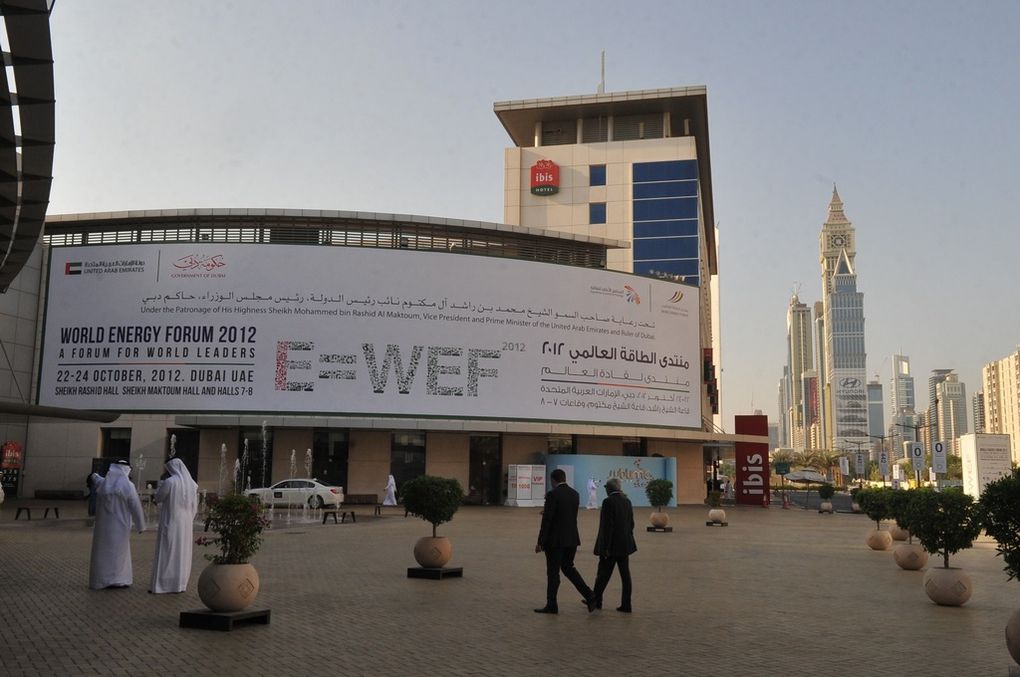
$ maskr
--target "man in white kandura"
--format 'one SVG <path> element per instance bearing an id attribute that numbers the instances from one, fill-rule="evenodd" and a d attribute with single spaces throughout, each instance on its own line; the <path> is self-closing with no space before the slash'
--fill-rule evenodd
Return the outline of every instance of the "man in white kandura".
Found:
<path id="1" fill-rule="evenodd" d="M 385 489 L 385 497 L 382 503 L 385 506 L 397 506 L 396 495 L 396 484 L 394 476 L 390 473 Z"/>
<path id="2" fill-rule="evenodd" d="M 178 458 L 172 458 L 164 465 L 169 477 L 159 482 L 155 495 L 155 501 L 161 505 L 150 592 L 155 593 L 183 593 L 187 588 L 192 566 L 193 540 L 193 525 L 198 507 L 197 485 L 184 463 Z"/>
<path id="3" fill-rule="evenodd" d="M 596 479 L 592 477 L 589 480 L 587 484 L 588 496 L 588 501 L 585 509 L 598 509 L 597 488 L 597 484 Z"/>
<path id="4" fill-rule="evenodd" d="M 141 534 L 145 529 L 145 521 L 141 503 L 136 490 L 129 477 L 131 466 L 122 461 L 111 465 L 105 478 L 97 474 L 93 475 L 93 486 L 96 493 L 96 517 L 91 554 L 89 585 L 91 589 L 120 588 L 131 586 L 133 579 L 130 545 L 130 533 L 133 526 Z"/>

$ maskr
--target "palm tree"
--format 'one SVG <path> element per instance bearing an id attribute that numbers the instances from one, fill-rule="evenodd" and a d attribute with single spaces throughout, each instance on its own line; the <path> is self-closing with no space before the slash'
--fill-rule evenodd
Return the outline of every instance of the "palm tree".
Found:
<path id="1" fill-rule="evenodd" d="M 830 481 L 834 480 L 833 469 L 839 467 L 839 459 L 844 455 L 829 449 L 824 449 L 816 452 L 816 456 L 819 470 L 824 472 L 826 476 Z"/>
<path id="2" fill-rule="evenodd" d="M 801 468 L 815 469 L 819 469 L 817 451 L 812 449 L 805 449 L 794 453 L 794 464 Z"/>

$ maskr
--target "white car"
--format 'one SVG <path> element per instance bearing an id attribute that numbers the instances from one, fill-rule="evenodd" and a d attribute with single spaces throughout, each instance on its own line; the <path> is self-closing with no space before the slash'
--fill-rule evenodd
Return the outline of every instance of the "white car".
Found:
<path id="1" fill-rule="evenodd" d="M 343 487 L 325 485 L 314 479 L 287 479 L 265 488 L 248 490 L 247 495 L 258 498 L 263 504 L 275 506 L 302 506 L 306 504 L 313 508 L 320 508 L 325 506 L 337 507 L 344 501 Z"/>

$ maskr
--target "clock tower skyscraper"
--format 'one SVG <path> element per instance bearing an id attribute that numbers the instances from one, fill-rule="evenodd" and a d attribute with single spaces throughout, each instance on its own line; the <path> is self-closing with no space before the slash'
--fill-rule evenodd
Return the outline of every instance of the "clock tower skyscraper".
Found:
<path id="1" fill-rule="evenodd" d="M 844 213 L 843 204 L 834 185 L 827 218 L 819 236 L 824 334 L 824 369 L 819 369 L 820 387 L 827 439 L 823 441 L 826 447 L 838 451 L 869 447 L 863 300 L 863 293 L 857 291 L 857 279 L 854 263 L 856 253 L 854 228 Z"/>

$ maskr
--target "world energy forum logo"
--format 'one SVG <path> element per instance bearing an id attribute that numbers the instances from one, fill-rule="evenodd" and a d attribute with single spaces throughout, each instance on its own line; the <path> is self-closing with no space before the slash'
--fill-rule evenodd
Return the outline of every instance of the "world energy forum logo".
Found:
<path id="1" fill-rule="evenodd" d="M 668 302 L 672 304 L 679 303 L 683 299 L 684 295 L 682 291 L 678 290 L 671 296 Z"/>
<path id="2" fill-rule="evenodd" d="M 628 285 L 624 285 L 625 295 L 626 301 L 640 306 L 641 300 L 640 296 L 635 289 Z"/>

